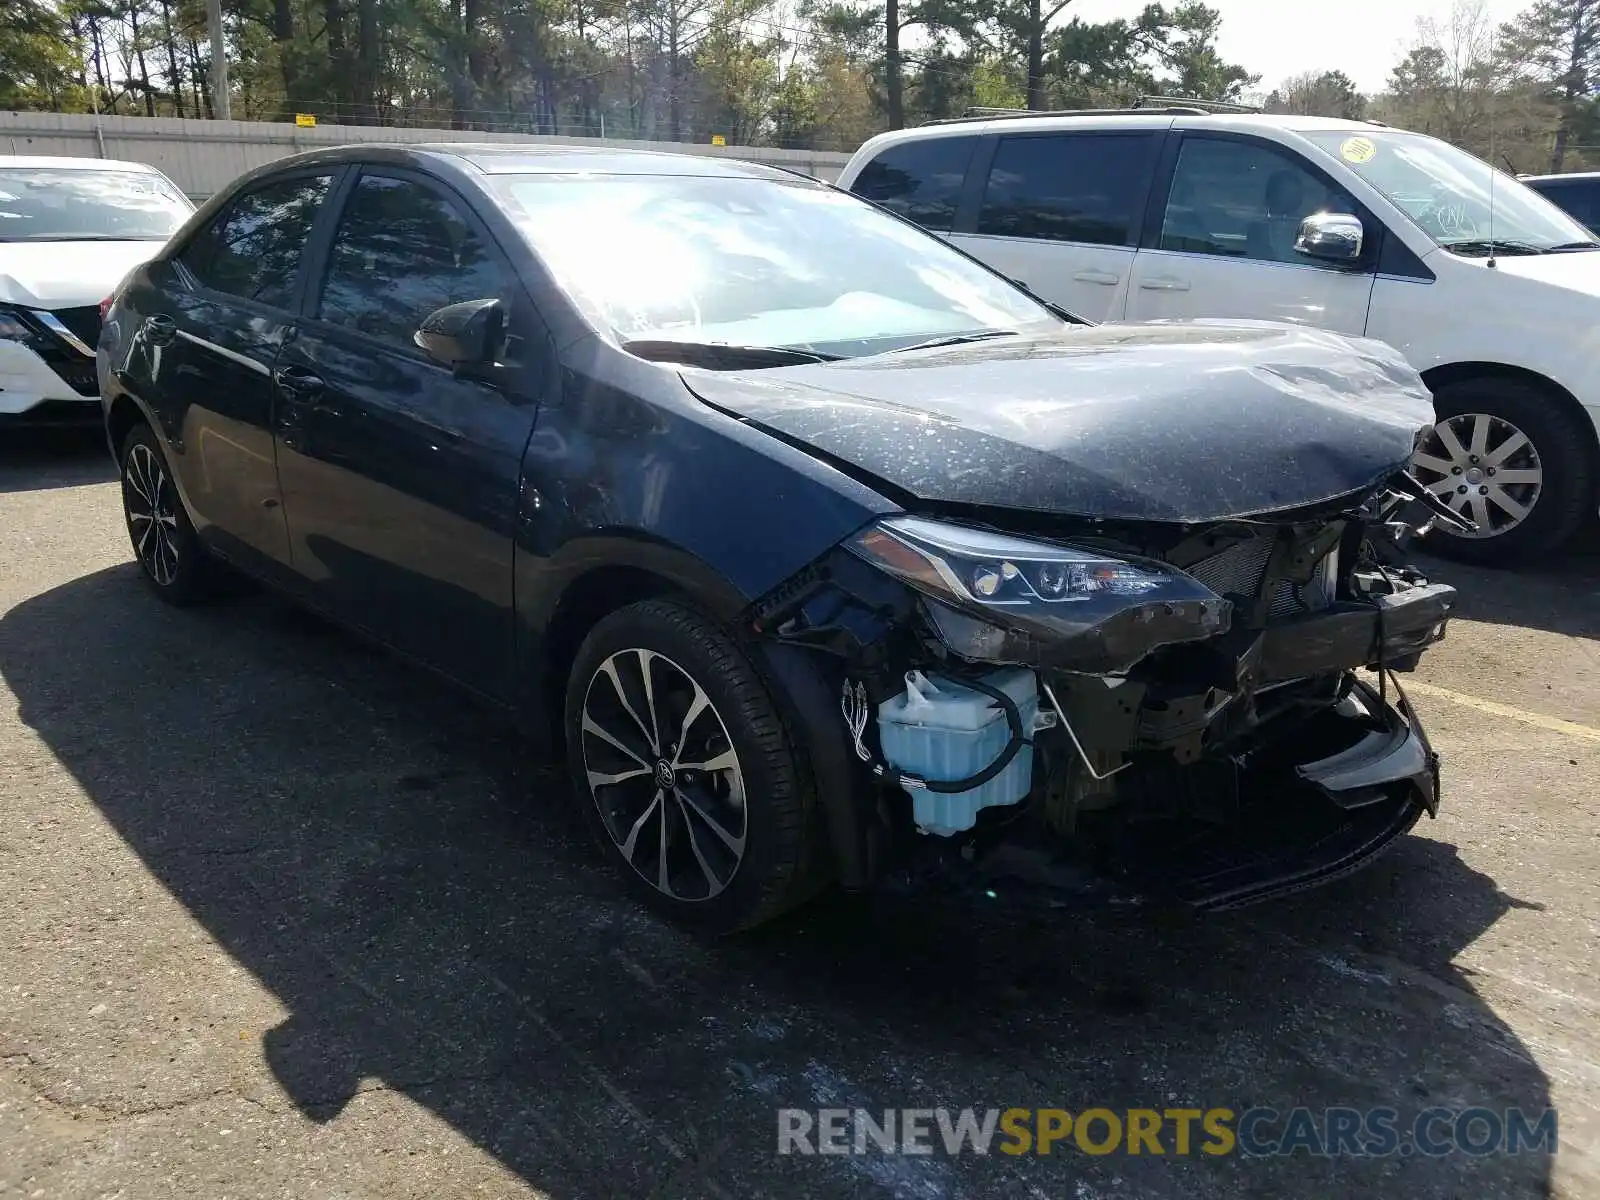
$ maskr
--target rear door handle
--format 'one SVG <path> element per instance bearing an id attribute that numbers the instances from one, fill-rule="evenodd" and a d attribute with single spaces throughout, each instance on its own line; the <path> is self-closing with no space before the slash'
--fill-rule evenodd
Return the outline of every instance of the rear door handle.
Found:
<path id="1" fill-rule="evenodd" d="M 1140 286 L 1144 290 L 1167 291 L 1190 291 L 1190 282 L 1185 279 L 1169 276 L 1147 277 L 1141 281 Z"/>
<path id="2" fill-rule="evenodd" d="M 1120 274 L 1096 270 L 1083 270 L 1074 273 L 1073 280 L 1085 283 L 1112 286 L 1116 285 L 1120 280 Z"/>
<path id="3" fill-rule="evenodd" d="M 151 342 L 158 345 L 166 345 L 173 341 L 177 333 L 177 327 L 175 321 L 169 315 L 157 314 L 145 318 L 144 329 L 146 335 Z"/>

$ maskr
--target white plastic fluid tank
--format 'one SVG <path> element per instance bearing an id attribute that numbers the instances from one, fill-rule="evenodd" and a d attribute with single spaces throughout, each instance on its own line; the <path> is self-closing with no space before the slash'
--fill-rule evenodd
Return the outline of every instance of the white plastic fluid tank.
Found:
<path id="1" fill-rule="evenodd" d="M 995 699 L 944 675 L 908 672 L 905 691 L 881 703 L 878 710 L 878 731 L 883 758 L 894 769 L 929 780 L 948 782 L 969 778 L 992 764 L 1001 755 L 1012 736 L 1004 712 Z M 1023 746 L 1002 771 L 981 786 L 957 793 L 943 793 L 907 786 L 917 826 L 927 832 L 946 836 L 973 828 L 980 808 L 1019 803 L 1031 787 L 1032 746 Z M 1032 736 L 1038 712 L 1037 680 L 1033 671 L 1021 667 L 997 669 L 982 677 L 984 683 L 1004 692 L 1018 707 L 1024 737 Z"/>

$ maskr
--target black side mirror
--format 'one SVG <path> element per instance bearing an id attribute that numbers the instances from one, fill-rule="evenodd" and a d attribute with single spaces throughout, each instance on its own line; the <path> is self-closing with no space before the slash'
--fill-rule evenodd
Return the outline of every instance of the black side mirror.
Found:
<path id="1" fill-rule="evenodd" d="M 457 303 L 436 310 L 426 316 L 414 336 L 414 343 L 436 361 L 459 373 L 493 366 L 504 342 L 504 308 L 499 300 L 490 298 Z"/>

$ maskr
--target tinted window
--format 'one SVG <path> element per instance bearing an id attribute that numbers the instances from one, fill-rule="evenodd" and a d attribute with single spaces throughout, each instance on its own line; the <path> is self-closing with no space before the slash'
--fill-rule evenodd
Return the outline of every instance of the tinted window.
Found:
<path id="1" fill-rule="evenodd" d="M 296 275 L 320 205 L 330 190 L 331 174 L 296 178 L 260 187 L 236 199 L 183 253 L 180 260 L 209 288 L 278 307 L 291 307 Z"/>
<path id="2" fill-rule="evenodd" d="M 1117 245 L 1132 244 L 1141 216 L 1156 139 L 1150 134 L 1106 135 L 1048 134 L 1003 138 L 999 143 L 989 176 L 978 223 L 978 233 L 1018 237 Z"/>
<path id="3" fill-rule="evenodd" d="M 1293 249 L 1302 219 L 1315 212 L 1357 213 L 1353 200 L 1340 189 L 1325 183 L 1292 154 L 1255 142 L 1185 137 L 1180 150 L 1162 228 L 1161 249 L 1249 258 L 1254 260 L 1311 265 L 1312 261 Z"/>
<path id="4" fill-rule="evenodd" d="M 1580 221 L 1592 231 L 1600 227 L 1600 181 L 1537 183 L 1530 186 L 1566 212 Z"/>
<path id="5" fill-rule="evenodd" d="M 335 235 L 318 315 L 323 320 L 410 348 L 423 318 L 438 308 L 463 301 L 503 297 L 505 275 L 480 238 L 471 229 L 454 203 L 433 189 L 408 180 L 369 175 L 363 177 L 348 199 Z"/>
<path id="6" fill-rule="evenodd" d="M 965 175 L 976 141 L 970 137 L 948 137 L 913 141 L 890 147 L 865 166 L 851 187 L 854 192 L 926 227 L 939 230 L 949 230 L 953 224 Z"/>

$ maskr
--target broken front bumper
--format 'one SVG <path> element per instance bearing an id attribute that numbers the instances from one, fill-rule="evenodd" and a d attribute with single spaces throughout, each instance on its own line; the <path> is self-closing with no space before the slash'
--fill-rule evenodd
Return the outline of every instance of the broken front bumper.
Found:
<path id="1" fill-rule="evenodd" d="M 947 862 L 947 875 L 956 875 L 975 898 L 1074 907 L 1102 904 L 1175 903 L 1211 912 L 1235 908 L 1319 886 L 1365 867 L 1439 804 L 1438 763 L 1416 714 L 1391 676 L 1379 690 L 1357 679 L 1345 700 L 1322 713 L 1298 736 L 1277 742 L 1234 763 L 1240 800 L 1235 819 L 1226 823 L 1132 827 L 1091 865 L 1060 845 L 1050 851 L 1039 845 L 1004 844 L 972 865 Z M 1316 757 L 1302 762 L 1309 745 Z"/>
<path id="2" fill-rule="evenodd" d="M 1265 827 L 1246 831 L 1235 847 L 1211 847 L 1214 859 L 1187 873 L 1174 890 L 1188 904 L 1212 911 L 1237 907 L 1321 885 L 1362 868 L 1413 827 L 1422 814 L 1436 815 L 1439 802 L 1439 763 L 1422 726 L 1397 681 L 1389 677 L 1382 692 L 1358 680 L 1349 695 L 1327 718 L 1359 722 L 1367 728 L 1352 745 L 1309 762 L 1294 764 L 1291 779 L 1270 770 L 1253 800 L 1299 811 L 1299 820 L 1268 820 Z M 1393 702 L 1386 693 L 1393 686 Z"/>

